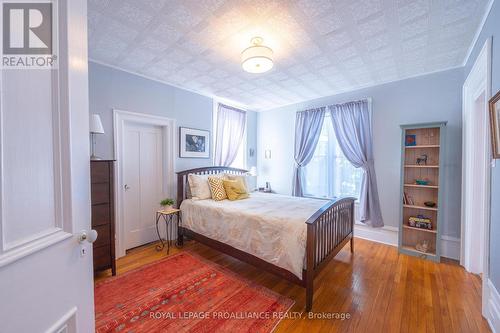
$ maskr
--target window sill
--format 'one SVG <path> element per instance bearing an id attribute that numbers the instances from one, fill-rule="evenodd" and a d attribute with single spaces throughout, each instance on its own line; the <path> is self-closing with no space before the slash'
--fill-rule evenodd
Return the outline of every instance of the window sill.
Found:
<path id="1" fill-rule="evenodd" d="M 305 198 L 317 199 L 322 200 L 334 200 L 338 198 L 336 197 L 319 197 L 311 195 L 304 195 Z M 355 205 L 359 205 L 359 199 L 356 199 L 355 201 Z"/>

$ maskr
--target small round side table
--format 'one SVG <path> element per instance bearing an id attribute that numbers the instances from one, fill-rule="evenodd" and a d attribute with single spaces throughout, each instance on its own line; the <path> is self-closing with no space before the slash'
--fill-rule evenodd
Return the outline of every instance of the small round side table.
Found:
<path id="1" fill-rule="evenodd" d="M 177 227 L 179 227 L 181 217 L 180 210 L 173 208 L 168 209 L 160 210 L 156 212 L 156 228 L 157 234 L 161 244 L 156 247 L 157 251 L 162 251 L 167 245 L 167 254 L 169 254 L 170 245 L 171 239 L 170 239 L 173 234 L 173 227 L 174 217 L 176 217 L 177 223 Z M 166 240 L 164 241 L 161 236 L 159 230 L 159 222 L 162 217 L 166 227 Z"/>

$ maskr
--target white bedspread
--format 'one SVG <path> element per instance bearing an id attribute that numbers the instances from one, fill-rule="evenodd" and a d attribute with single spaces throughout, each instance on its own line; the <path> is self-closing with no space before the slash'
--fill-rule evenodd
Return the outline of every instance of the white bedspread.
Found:
<path id="1" fill-rule="evenodd" d="M 234 201 L 194 200 L 188 199 L 184 200 L 181 205 L 182 217 L 182 225 L 190 230 L 244 251 L 291 272 L 301 279 L 305 254 L 307 227 L 305 223 L 316 211 L 327 202 L 323 200 L 302 198 L 273 194 L 268 194 L 253 192 L 248 199 Z"/>

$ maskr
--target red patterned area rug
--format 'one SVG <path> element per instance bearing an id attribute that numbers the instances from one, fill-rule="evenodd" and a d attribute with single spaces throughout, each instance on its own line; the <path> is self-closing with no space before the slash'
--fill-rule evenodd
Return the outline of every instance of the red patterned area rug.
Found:
<path id="1" fill-rule="evenodd" d="M 175 255 L 118 276 L 97 283 L 95 289 L 96 332 L 135 332 L 271 332 L 285 315 L 294 302 L 290 299 L 277 294 L 270 290 L 252 283 L 215 264 L 188 252 L 182 252 Z"/>

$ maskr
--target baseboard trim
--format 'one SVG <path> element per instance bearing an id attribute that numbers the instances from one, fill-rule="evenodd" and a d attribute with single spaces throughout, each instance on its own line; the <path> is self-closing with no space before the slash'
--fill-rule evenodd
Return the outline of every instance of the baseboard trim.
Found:
<path id="1" fill-rule="evenodd" d="M 381 228 L 375 228 L 359 223 L 355 223 L 354 228 L 354 236 L 360 238 L 397 247 L 398 245 L 398 228 L 390 226 L 385 226 Z"/>
<path id="2" fill-rule="evenodd" d="M 500 333 L 500 295 L 499 293 L 489 278 L 487 284 L 487 290 L 486 311 L 485 315 L 488 322 L 493 333 Z"/>
<path id="3" fill-rule="evenodd" d="M 456 260 L 460 260 L 460 249 L 461 245 L 460 238 L 458 238 L 450 236 L 443 235 L 441 238 L 441 256 L 444 257 Z"/>
<path id="4" fill-rule="evenodd" d="M 357 222 L 354 226 L 354 236 L 360 238 L 384 244 L 398 247 L 398 235 L 399 231 L 398 228 L 391 226 L 385 226 L 381 228 L 373 228 L 367 225 Z M 460 239 L 452 236 L 441 236 L 441 256 L 459 261 L 460 255 Z"/>

